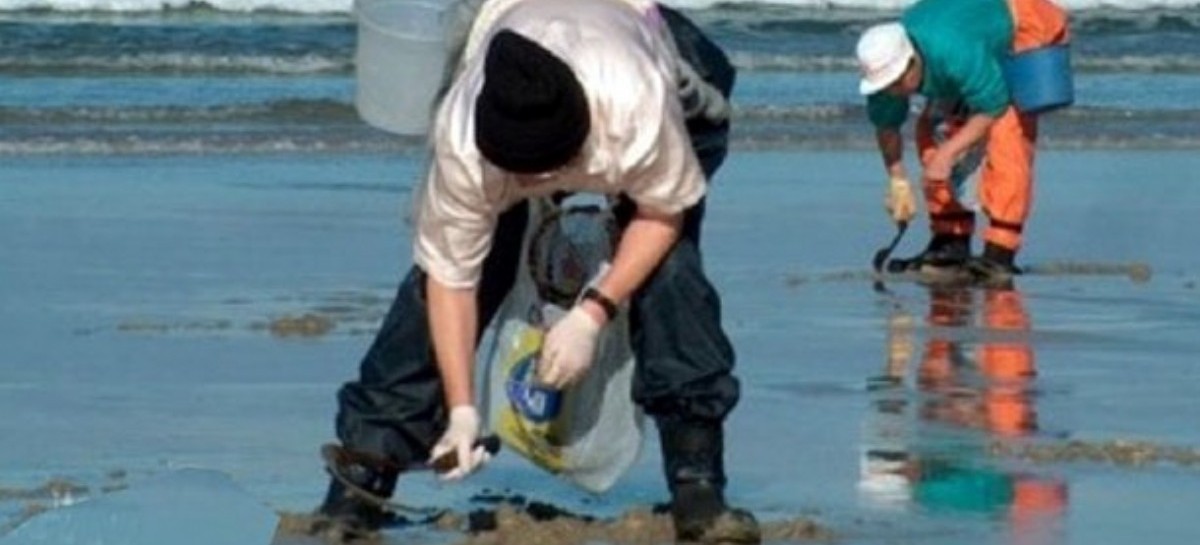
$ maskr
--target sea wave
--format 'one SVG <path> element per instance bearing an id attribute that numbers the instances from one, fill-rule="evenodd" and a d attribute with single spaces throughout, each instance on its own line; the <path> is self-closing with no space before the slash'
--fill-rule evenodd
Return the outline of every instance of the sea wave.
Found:
<path id="1" fill-rule="evenodd" d="M 41 56 L 36 54 L 0 56 L 0 72 L 9 75 L 77 75 L 85 73 L 103 74 L 108 76 L 134 74 L 147 75 L 219 75 L 232 74 L 255 75 L 297 75 L 350 74 L 353 70 L 353 63 L 349 56 L 331 56 L 318 54 L 272 55 L 244 54 L 246 55 L 169 52 L 165 53 L 134 53 L 111 56 L 95 54 L 85 54 L 73 56 Z"/>
<path id="2" fill-rule="evenodd" d="M 1061 128 L 1100 123 L 1127 123 L 1131 126 L 1145 125 L 1162 126 L 1177 124 L 1186 127 L 1200 126 L 1200 110 L 1164 110 L 1104 107 L 1073 106 L 1055 112 L 1044 119 L 1051 125 Z M 862 124 L 865 128 L 866 109 L 862 104 L 762 105 L 735 105 L 734 120 L 741 123 L 771 123 L 797 121 L 849 121 Z M 1200 131 L 1195 135 L 1200 138 Z"/>
<path id="3" fill-rule="evenodd" d="M 0 11 L 45 10 L 67 12 L 149 12 L 203 8 L 234 12 L 274 11 L 300 13 L 350 13 L 355 0 L 96 0 L 0 0 Z M 824 10 L 895 11 L 913 4 L 913 0 L 761 0 L 757 1 L 705 0 L 665 0 L 666 4 L 686 9 L 708 9 L 716 7 L 757 5 Z M 1200 0 L 1059 0 L 1059 4 L 1071 10 L 1120 10 L 1183 9 L 1200 7 Z"/>
<path id="4" fill-rule="evenodd" d="M 1170 53 L 1143 55 L 1119 54 L 1112 57 L 1102 54 L 1074 53 L 1071 62 L 1076 71 L 1087 73 L 1161 73 L 1194 74 L 1200 73 L 1200 56 Z M 730 54 L 732 63 L 741 70 L 768 72 L 857 72 L 859 66 L 851 55 L 818 55 L 736 51 Z"/>
<path id="5" fill-rule="evenodd" d="M 170 124 L 176 125 L 194 123 L 206 124 L 223 123 L 254 124 L 356 124 L 360 121 L 352 104 L 332 99 L 283 99 L 260 103 L 233 104 L 201 107 L 169 105 L 139 106 L 69 106 L 36 108 L 0 107 L 0 123 L 10 127 L 23 124 L 44 127 L 57 125 L 70 126 L 93 123 L 111 126 L 122 124 L 139 125 Z"/>
<path id="6" fill-rule="evenodd" d="M 248 54 L 237 55 L 174 52 L 170 53 L 135 53 L 111 56 L 88 54 L 74 56 L 0 55 L 0 73 L 12 76 L 49 76 L 91 74 L 102 74 L 107 76 L 134 75 L 224 76 L 228 75 L 299 76 L 310 75 L 353 76 L 354 66 L 350 55 L 313 54 L 271 55 Z M 1076 53 L 1071 61 L 1075 70 L 1082 73 L 1129 73 L 1200 74 L 1200 56 L 1176 54 L 1106 56 L 1102 54 Z M 853 57 L 846 55 L 822 55 L 744 51 L 731 51 L 730 56 L 735 67 L 745 72 L 857 72 L 857 66 Z"/>
<path id="7" fill-rule="evenodd" d="M 420 153 L 425 145 L 423 138 L 390 135 L 362 123 L 351 104 L 337 100 L 317 99 L 194 108 L 167 106 L 126 108 L 112 107 L 0 108 L 0 123 L 7 128 L 0 136 L 0 155 L 116 155 L 308 153 Z M 1118 108 L 1072 107 L 1042 119 L 1041 145 L 1049 149 L 1200 149 L 1200 136 L 1193 127 L 1200 126 L 1200 110 L 1153 110 Z M 731 142 L 734 149 L 871 149 L 875 142 L 861 105 L 817 104 L 791 106 L 769 105 L 738 105 L 735 110 Z"/>
<path id="8" fill-rule="evenodd" d="M 126 13 L 174 11 L 193 9 L 214 9 L 220 11 L 237 12 L 272 11 L 302 13 L 347 13 L 351 11 L 354 0 L 206 0 L 202 1 L 184 0 L 0 0 L 0 11 L 20 11 L 39 10 L 63 12 L 111 12 Z"/>
<path id="9" fill-rule="evenodd" d="M 223 123 L 245 129 L 256 126 L 319 126 L 340 127 L 361 125 L 360 120 L 353 104 L 341 100 L 322 99 L 286 99 L 257 103 L 246 103 L 206 106 L 151 105 L 147 106 L 67 106 L 32 108 L 22 107 L 0 107 L 0 124 L 13 129 L 23 126 L 41 128 L 51 132 L 54 127 L 79 128 L 88 124 L 100 124 L 112 128 L 123 126 L 143 128 L 159 125 L 187 126 L 192 125 L 214 127 Z M 1159 109 L 1081 106 L 1077 105 L 1052 114 L 1050 123 L 1063 126 L 1102 123 L 1128 123 L 1132 125 L 1159 126 L 1178 124 L 1189 127 L 1200 126 L 1200 109 Z M 808 121 L 844 121 L 865 125 L 866 114 L 863 104 L 746 104 L 734 103 L 735 123 L 768 124 Z"/>
<path id="10" fill-rule="evenodd" d="M 133 14 L 42 12 L 0 12 L 0 74 L 15 76 L 84 74 L 193 75 L 222 74 L 271 75 L 343 75 L 352 73 L 356 39 L 353 19 L 345 14 L 303 15 L 294 13 L 164 12 Z M 764 4 L 734 6 L 726 4 L 693 13 L 696 20 L 723 47 L 740 69 L 748 71 L 854 71 L 853 45 L 862 29 L 883 17 L 879 12 L 824 10 L 804 10 Z M 1095 72 L 1200 73 L 1200 9 L 1131 11 L 1108 10 L 1073 15 L 1073 63 L 1078 70 Z M 0 0 L 0 6 L 21 0 Z"/>
<path id="11" fill-rule="evenodd" d="M 357 134 L 341 136 L 322 132 L 303 134 L 273 132 L 252 138 L 242 134 L 202 135 L 103 134 L 84 134 L 45 136 L 38 138 L 13 138 L 0 135 L 0 157 L 52 155 L 65 156 L 225 155 L 378 153 L 418 155 L 426 152 L 425 143 L 419 139 Z M 735 151 L 764 150 L 873 150 L 876 142 L 870 132 L 818 131 L 804 133 L 782 130 L 735 131 L 731 139 L 731 149 Z M 1152 150 L 1200 150 L 1200 136 L 1191 133 L 1171 134 L 1148 133 L 1142 134 L 1065 132 L 1046 135 L 1039 140 L 1039 148 L 1049 150 L 1112 150 L 1129 149 Z"/>

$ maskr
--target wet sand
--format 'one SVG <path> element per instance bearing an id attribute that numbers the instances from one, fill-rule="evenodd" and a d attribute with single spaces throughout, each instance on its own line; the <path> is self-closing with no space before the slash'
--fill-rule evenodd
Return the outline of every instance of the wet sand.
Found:
<path id="1" fill-rule="evenodd" d="M 873 290 L 870 255 L 894 233 L 881 214 L 877 159 L 866 153 L 745 153 L 732 155 L 712 194 L 705 234 L 706 265 L 723 295 L 723 316 L 738 351 L 743 398 L 728 427 L 729 501 L 753 510 L 782 543 L 833 537 L 839 543 L 1035 543 L 1124 544 L 1139 540 L 1188 545 L 1200 539 L 1193 512 L 1200 499 L 1196 414 L 1200 260 L 1185 237 L 1200 228 L 1200 189 L 1192 179 L 1200 160 L 1184 152 L 1048 152 L 1041 157 L 1037 208 L 1020 261 L 1031 269 L 1011 290 L 945 289 L 908 282 L 889 282 L 887 295 Z M 0 366 L 0 437 L 21 437 L 0 446 L 0 490 L 0 515 L 8 527 L 56 504 L 34 493 L 57 478 L 101 495 L 115 467 L 130 481 L 192 465 L 220 469 L 277 512 L 307 513 L 325 491 L 316 447 L 331 438 L 335 389 L 351 375 L 409 260 L 403 210 L 418 165 L 401 157 L 13 159 L 0 176 L 0 242 L 7 252 L 0 272 L 0 325 L 6 345 Z M 488 506 L 475 501 L 481 490 L 501 490 L 584 517 L 539 521 L 505 510 L 499 533 L 443 532 L 435 526 L 388 530 L 386 543 L 505 543 L 509 536 L 536 536 L 556 545 L 589 535 L 598 541 L 641 543 L 670 535 L 665 518 L 651 510 L 667 498 L 652 433 L 638 463 L 614 489 L 601 497 L 581 493 L 506 452 L 466 483 L 447 486 L 424 474 L 402 478 L 401 498 L 466 514 Z M 905 256 L 925 243 L 924 225 L 917 223 L 894 254 Z"/>
<path id="2" fill-rule="evenodd" d="M 327 523 L 318 517 L 295 513 L 282 513 L 276 535 L 276 542 L 308 539 L 330 544 L 363 545 L 388 543 L 396 540 L 389 537 L 401 528 L 410 531 L 422 527 L 433 532 L 444 532 L 444 543 L 462 545 L 491 545 L 514 544 L 543 545 L 581 545 L 587 543 L 608 543 L 624 545 L 649 545 L 673 542 L 674 530 L 670 517 L 661 507 L 637 507 L 616 517 L 602 519 L 569 512 L 551 504 L 520 500 L 504 501 L 494 507 L 482 507 L 469 512 L 446 512 L 429 521 L 396 523 L 382 533 L 346 539 L 344 535 L 329 531 Z M 831 530 L 810 519 L 799 517 L 791 519 L 765 522 L 762 529 L 764 540 L 771 542 L 834 542 L 837 537 Z"/>

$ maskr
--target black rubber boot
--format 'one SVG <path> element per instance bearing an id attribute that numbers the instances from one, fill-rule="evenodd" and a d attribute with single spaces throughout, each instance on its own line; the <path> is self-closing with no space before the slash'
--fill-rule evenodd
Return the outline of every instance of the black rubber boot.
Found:
<path id="1" fill-rule="evenodd" d="M 331 477 L 327 494 L 316 514 L 328 520 L 328 525 L 321 531 L 334 542 L 353 542 L 364 539 L 376 532 L 394 517 L 382 509 L 378 504 L 356 493 L 336 478 Z M 340 469 L 342 475 L 364 491 L 381 498 L 388 498 L 393 494 L 399 472 L 378 470 L 359 464 L 348 464 Z"/>
<path id="2" fill-rule="evenodd" d="M 964 267 L 970 258 L 970 235 L 963 235 L 935 234 L 923 251 L 910 258 L 897 258 L 888 262 L 887 270 L 893 273 L 918 272 L 927 267 L 938 269 L 954 269 Z"/>
<path id="3" fill-rule="evenodd" d="M 672 498 L 671 511 L 677 541 L 710 544 L 756 544 L 761 542 L 761 531 L 758 523 L 752 514 L 744 510 L 729 507 L 725 502 L 724 491 L 726 481 L 723 465 L 723 430 L 720 422 L 714 422 L 660 419 L 658 423 L 666 477 Z"/>
<path id="4" fill-rule="evenodd" d="M 969 261 L 968 266 L 974 280 L 981 285 L 1000 287 L 1011 285 L 1014 276 L 1021 273 L 1020 269 L 1014 265 L 1015 251 L 989 242 L 985 244 L 982 254 L 978 257 L 974 257 Z"/>

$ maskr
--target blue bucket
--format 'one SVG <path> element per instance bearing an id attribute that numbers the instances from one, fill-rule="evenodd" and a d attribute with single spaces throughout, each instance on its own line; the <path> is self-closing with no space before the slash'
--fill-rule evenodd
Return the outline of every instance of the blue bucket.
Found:
<path id="1" fill-rule="evenodd" d="M 1069 46 L 1065 44 L 1040 47 L 1009 56 L 1003 66 L 1004 76 L 1009 88 L 1013 102 L 1017 109 L 1026 114 L 1040 114 L 1071 105 L 1074 100 L 1073 78 L 1070 63 Z"/>

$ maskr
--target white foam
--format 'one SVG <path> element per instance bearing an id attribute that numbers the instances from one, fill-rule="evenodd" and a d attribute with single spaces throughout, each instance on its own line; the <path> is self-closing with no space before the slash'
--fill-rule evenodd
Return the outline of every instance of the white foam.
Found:
<path id="1" fill-rule="evenodd" d="M 686 8 L 706 8 L 718 4 L 738 3 L 794 6 L 811 8 L 881 10 L 894 10 L 910 6 L 916 0 L 773 0 L 744 2 L 736 0 L 665 0 L 668 5 Z M 1071 10 L 1097 9 L 1101 8 L 1131 10 L 1160 9 L 1174 9 L 1200 6 L 1200 0 L 1055 0 L 1057 4 Z"/>
<path id="2" fill-rule="evenodd" d="M 352 0 L 205 0 L 201 1 L 183 0 L 0 0 L 0 11 L 11 11 L 31 9 L 46 9 L 65 12 L 99 11 L 108 12 L 151 12 L 185 8 L 197 4 L 206 5 L 221 11 L 238 12 L 265 11 L 269 10 L 299 13 L 348 13 L 352 6 Z"/>
<path id="3" fill-rule="evenodd" d="M 185 0 L 0 0 L 0 11 L 10 11 L 30 9 L 47 9 L 66 12 L 91 11 L 132 12 L 149 12 L 183 8 L 196 4 L 203 4 L 222 11 L 241 12 L 268 10 L 302 13 L 350 13 L 354 0 L 205 0 L 201 1 Z M 665 0 L 667 5 L 684 8 L 707 8 L 720 3 L 733 3 L 792 6 L 803 8 L 873 10 L 896 10 L 912 4 L 914 0 L 774 0 L 752 1 L 730 0 Z M 1113 9 L 1126 10 L 1176 9 L 1200 6 L 1200 0 L 1058 0 L 1059 4 L 1071 10 Z"/>

